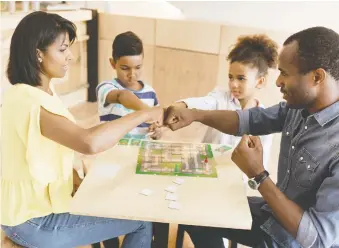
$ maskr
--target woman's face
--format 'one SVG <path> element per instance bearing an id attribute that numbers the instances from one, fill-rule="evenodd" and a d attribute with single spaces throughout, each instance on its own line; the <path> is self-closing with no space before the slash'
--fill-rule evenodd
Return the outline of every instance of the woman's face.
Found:
<path id="1" fill-rule="evenodd" d="M 68 32 L 59 35 L 54 42 L 44 52 L 38 51 L 38 55 L 41 60 L 41 68 L 43 73 L 50 78 L 60 78 L 64 77 L 69 67 L 69 62 L 74 58 L 70 50 L 70 42 Z"/>
<path id="2" fill-rule="evenodd" d="M 258 68 L 253 67 L 249 64 L 245 64 L 238 62 L 234 62 L 230 64 L 229 71 L 229 88 L 231 92 L 234 97 L 240 100 L 250 97 L 252 97 L 254 93 L 256 88 L 261 88 L 264 81 L 263 77 L 258 77 Z"/>

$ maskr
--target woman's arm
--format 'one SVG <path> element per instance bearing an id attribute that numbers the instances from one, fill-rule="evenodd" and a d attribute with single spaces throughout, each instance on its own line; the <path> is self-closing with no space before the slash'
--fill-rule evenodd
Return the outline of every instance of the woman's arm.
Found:
<path id="1" fill-rule="evenodd" d="M 81 128 L 66 118 L 51 113 L 41 107 L 40 118 L 40 127 L 42 135 L 58 143 L 83 154 L 95 154 L 106 150 L 112 147 L 128 132 L 143 122 L 156 121 L 161 125 L 163 120 L 163 109 L 159 107 L 156 107 L 145 110 L 135 112 L 113 121 L 100 124 L 100 125 L 87 129 Z"/>

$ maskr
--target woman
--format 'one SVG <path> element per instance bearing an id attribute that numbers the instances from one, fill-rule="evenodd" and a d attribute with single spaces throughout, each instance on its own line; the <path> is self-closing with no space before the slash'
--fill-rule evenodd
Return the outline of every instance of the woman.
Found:
<path id="1" fill-rule="evenodd" d="M 34 12 L 24 17 L 15 30 L 11 42 L 9 63 L 7 72 L 9 80 L 13 85 L 5 94 L 2 107 L 3 134 L 2 141 L 2 220 L 2 228 L 8 237 L 16 243 L 25 247 L 47 247 L 51 248 L 74 247 L 98 242 L 122 235 L 126 235 L 123 244 L 124 248 L 151 247 L 152 224 L 145 222 L 72 215 L 68 213 L 72 190 L 72 171 L 74 151 L 86 154 L 95 154 L 111 148 L 129 131 L 143 122 L 154 122 L 163 118 L 163 109 L 157 108 L 135 112 L 118 120 L 105 123 L 89 129 L 83 129 L 76 125 L 72 116 L 56 95 L 51 84 L 51 79 L 64 77 L 68 69 L 72 55 L 70 51 L 70 47 L 76 37 L 76 28 L 74 24 L 58 15 L 41 12 Z"/>

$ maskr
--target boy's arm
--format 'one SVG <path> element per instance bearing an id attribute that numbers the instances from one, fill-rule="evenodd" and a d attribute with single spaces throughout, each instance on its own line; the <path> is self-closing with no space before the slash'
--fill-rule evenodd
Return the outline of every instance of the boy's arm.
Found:
<path id="1" fill-rule="evenodd" d="M 124 106 L 125 108 L 134 110 L 136 111 L 149 108 L 149 106 L 142 102 L 133 92 L 126 90 L 112 90 L 107 94 L 105 102 L 106 104 L 117 103 L 118 103 Z"/>

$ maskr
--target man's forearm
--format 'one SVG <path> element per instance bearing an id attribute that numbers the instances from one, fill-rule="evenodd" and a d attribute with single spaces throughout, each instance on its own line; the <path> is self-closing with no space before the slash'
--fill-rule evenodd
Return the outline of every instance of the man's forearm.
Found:
<path id="1" fill-rule="evenodd" d="M 192 110 L 193 112 L 194 120 L 216 129 L 224 133 L 232 135 L 236 135 L 238 133 L 239 127 L 239 118 L 238 114 L 234 111 L 222 110 L 213 110 L 209 111 L 203 110 L 198 110 L 194 109 Z"/>
<path id="2" fill-rule="evenodd" d="M 302 218 L 304 210 L 295 203 L 287 198 L 285 194 L 281 192 L 277 186 L 273 182 L 269 177 L 259 186 L 259 191 L 265 200 L 273 211 L 275 217 L 284 228 L 295 238 L 297 235 L 299 224 Z"/>

